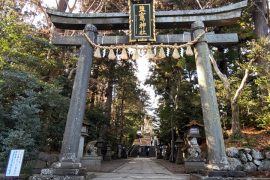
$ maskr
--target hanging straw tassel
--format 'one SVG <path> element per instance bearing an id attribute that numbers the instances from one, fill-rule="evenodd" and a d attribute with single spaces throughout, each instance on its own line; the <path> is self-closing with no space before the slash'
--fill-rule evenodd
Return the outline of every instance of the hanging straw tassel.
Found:
<path id="1" fill-rule="evenodd" d="M 188 45 L 186 51 L 186 55 L 189 56 L 193 56 L 194 54 L 190 45 Z"/>
<path id="2" fill-rule="evenodd" d="M 114 53 L 113 48 L 111 48 L 109 52 L 108 59 L 111 60 L 115 60 L 116 58 L 115 54 Z"/>
<path id="3" fill-rule="evenodd" d="M 164 59 L 166 57 L 165 52 L 163 48 L 164 47 L 161 47 L 158 54 L 158 58 Z M 161 45 L 162 45 L 162 44 L 161 43 Z"/>
<path id="4" fill-rule="evenodd" d="M 125 48 L 122 49 L 121 58 L 123 60 L 128 60 L 129 58 L 127 52 Z"/>
<path id="5" fill-rule="evenodd" d="M 101 48 L 97 47 L 94 53 L 94 57 L 99 59 L 102 58 L 101 55 L 100 49 Z"/>
<path id="6" fill-rule="evenodd" d="M 175 44 L 172 56 L 174 59 L 179 59 L 180 57 L 180 55 L 177 48 L 176 49 L 177 44 Z"/>
<path id="7" fill-rule="evenodd" d="M 155 55 L 154 54 L 151 48 L 150 44 L 148 44 L 147 55 L 147 56 L 149 59 L 153 59 Z"/>
<path id="8" fill-rule="evenodd" d="M 140 50 L 136 48 L 133 54 L 132 59 L 132 60 L 136 60 L 140 57 L 139 56 L 138 50 Z"/>

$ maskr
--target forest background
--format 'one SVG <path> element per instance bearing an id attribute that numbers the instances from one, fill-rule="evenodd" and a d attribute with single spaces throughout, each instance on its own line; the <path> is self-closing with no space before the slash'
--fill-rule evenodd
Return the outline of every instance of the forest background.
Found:
<path id="1" fill-rule="evenodd" d="M 0 158 L 6 161 L 10 150 L 17 148 L 27 149 L 25 159 L 34 159 L 39 152 L 59 152 L 61 144 L 75 74 L 79 49 L 75 47 L 56 47 L 50 43 L 53 35 L 75 35 L 83 32 L 77 31 L 64 31 L 54 28 L 47 15 L 45 6 L 41 0 L 0 0 L 0 140 Z M 172 128 L 175 136 L 183 134 L 185 125 L 191 120 L 196 119 L 202 123 L 201 105 L 194 57 L 185 55 L 177 60 L 168 57 L 160 61 L 152 61 L 151 72 L 145 83 L 154 87 L 156 95 L 160 96 L 158 107 L 154 116 L 147 114 L 146 110 L 149 106 L 149 94 L 140 86 L 136 73 L 137 68 L 136 61 L 131 60 L 125 61 L 112 61 L 105 58 L 101 60 L 95 59 L 93 63 L 87 98 L 87 109 L 85 115 L 85 121 L 90 127 L 88 140 L 94 140 L 101 136 L 114 147 L 119 143 L 130 146 L 136 137 L 136 132 L 146 118 L 159 125 L 154 131 L 163 143 L 170 142 Z M 257 146 L 270 149 L 269 140 L 264 139 L 259 143 L 257 138 L 251 138 L 245 134 L 247 129 L 253 133 L 262 133 L 264 137 L 269 137 L 270 129 L 270 81 L 269 67 L 270 63 L 269 22 L 269 4 L 267 0 L 250 0 L 236 26 L 212 27 L 206 31 L 218 33 L 235 32 L 239 34 L 239 43 L 232 46 L 225 46 L 211 47 L 214 75 L 224 137 L 231 134 L 230 143 L 235 142 L 245 146 Z M 71 3 L 67 0 L 58 0 L 57 5 L 57 11 L 94 13 L 105 12 L 127 12 L 127 1 L 121 0 L 76 0 Z M 237 2 L 236 0 L 185 0 L 181 1 L 173 0 L 156 1 L 156 10 L 199 9 L 218 7 Z M 169 30 L 159 30 L 157 34 L 182 33 L 191 29 L 171 29 Z M 121 35 L 128 33 L 125 31 L 111 31 L 98 32 L 107 35 Z"/>

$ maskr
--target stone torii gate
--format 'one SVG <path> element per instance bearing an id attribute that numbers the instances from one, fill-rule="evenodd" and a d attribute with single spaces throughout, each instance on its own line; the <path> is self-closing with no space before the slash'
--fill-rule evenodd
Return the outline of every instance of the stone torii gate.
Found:
<path id="1" fill-rule="evenodd" d="M 221 126 L 212 70 L 209 57 L 209 49 L 208 45 L 226 45 L 233 44 L 238 42 L 238 36 L 234 33 L 223 34 L 205 33 L 194 46 L 197 72 L 202 105 L 204 125 L 208 150 L 208 163 L 212 168 L 221 169 L 227 164 L 225 149 Z M 60 163 L 64 164 L 68 162 L 77 164 L 79 162 L 77 155 L 80 138 L 81 129 L 85 111 L 86 96 L 93 56 L 93 49 L 85 38 L 82 36 L 62 37 L 53 37 L 53 44 L 61 46 L 81 46 L 76 75 L 73 87 L 72 95 L 65 129 L 60 158 Z M 179 44 L 188 42 L 205 32 L 205 27 L 224 26 L 234 24 L 241 15 L 241 11 L 247 4 L 247 0 L 241 2 L 218 8 L 199 10 L 156 11 L 156 29 L 191 28 L 192 33 L 164 35 L 158 35 L 156 43 L 177 43 Z M 52 10 L 48 10 L 48 14 L 56 28 L 74 30 L 84 30 L 90 39 L 98 44 L 108 45 L 115 44 L 115 38 L 119 44 L 124 44 L 128 43 L 128 36 L 97 36 L 97 30 L 124 30 L 129 28 L 129 18 L 127 13 L 119 13 L 77 14 L 58 12 Z"/>

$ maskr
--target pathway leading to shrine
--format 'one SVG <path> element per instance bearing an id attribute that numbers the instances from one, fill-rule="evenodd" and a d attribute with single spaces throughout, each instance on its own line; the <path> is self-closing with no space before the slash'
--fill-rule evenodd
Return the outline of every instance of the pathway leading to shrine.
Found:
<path id="1" fill-rule="evenodd" d="M 156 163 L 150 158 L 134 158 L 113 171 L 114 172 L 108 173 L 93 173 L 89 174 L 89 179 L 100 180 L 123 180 L 123 179 L 127 180 L 142 179 L 146 180 L 148 179 L 155 180 L 153 179 L 162 180 L 174 179 L 181 180 L 189 180 L 191 176 L 184 174 L 174 174 L 167 170 L 167 169 Z"/>

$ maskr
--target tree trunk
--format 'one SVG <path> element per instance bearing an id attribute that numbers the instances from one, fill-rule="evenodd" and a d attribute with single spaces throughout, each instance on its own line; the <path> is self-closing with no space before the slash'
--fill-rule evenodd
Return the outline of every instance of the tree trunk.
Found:
<path id="1" fill-rule="evenodd" d="M 269 5 L 267 0 L 255 0 L 255 6 L 253 12 L 254 24 L 255 28 L 255 32 L 256 36 L 259 40 L 259 38 L 267 37 L 268 33 L 268 29 L 269 29 L 268 25 L 269 17 Z M 269 72 L 269 63 L 268 63 L 263 59 L 265 58 L 258 58 L 257 61 L 260 66 L 264 68 L 265 71 L 261 73 L 266 77 Z M 265 96 L 268 96 L 270 92 L 266 89 L 263 89 L 262 92 Z"/>
<path id="2" fill-rule="evenodd" d="M 113 71 L 114 73 L 115 62 L 111 61 L 110 60 L 109 68 L 109 72 L 113 73 L 109 76 L 109 78 L 106 91 L 106 97 L 107 97 L 105 105 L 105 116 L 109 119 L 111 119 L 111 115 L 112 107 L 111 109 L 113 97 L 112 93 L 113 95 L 113 86 L 114 78 Z"/>
<path id="3" fill-rule="evenodd" d="M 232 118 L 232 136 L 235 137 L 240 137 L 242 136 L 240 124 L 239 115 L 239 107 L 238 102 L 231 101 Z"/>
<path id="4" fill-rule="evenodd" d="M 98 94 L 97 90 L 98 91 L 97 85 L 98 87 L 97 80 L 99 76 L 99 64 L 97 64 L 97 66 L 96 64 L 94 68 L 93 66 L 93 72 L 91 80 L 91 84 L 89 85 L 91 85 L 90 89 L 92 93 L 91 92 L 90 101 L 90 108 L 93 109 L 95 105 L 95 103 L 96 95 Z"/>
<path id="5" fill-rule="evenodd" d="M 105 115 L 108 121 L 104 124 L 103 124 L 101 129 L 100 130 L 99 135 L 102 139 L 106 139 L 105 133 L 106 135 L 108 131 L 108 127 L 110 126 L 111 115 L 112 111 L 112 106 L 113 94 L 112 96 L 113 91 L 113 87 L 114 75 L 113 75 L 115 63 L 116 62 L 110 61 L 109 68 L 108 72 L 109 71 L 111 73 L 108 80 L 106 92 L 105 93 L 107 98 L 105 104 Z M 101 97 L 103 96 L 102 94 Z"/>
<path id="6" fill-rule="evenodd" d="M 105 104 L 105 116 L 109 119 L 111 119 L 111 115 L 112 107 L 111 109 L 112 103 L 113 95 L 112 97 L 113 89 L 113 79 L 110 79 L 108 82 L 108 86 L 106 90 L 106 94 L 107 98 Z"/>
<path id="7" fill-rule="evenodd" d="M 267 9 L 267 0 L 255 0 L 255 5 L 253 13 L 254 24 L 255 28 L 255 33 L 257 37 L 257 38 L 266 37 L 268 33 L 268 25 L 267 20 L 268 22 Z"/>
<path id="8" fill-rule="evenodd" d="M 120 126 L 120 136 L 119 143 L 122 143 L 123 136 L 124 122 L 125 117 L 124 116 L 124 100 L 122 97 L 121 104 L 121 116 L 120 121 L 121 119 Z"/>

